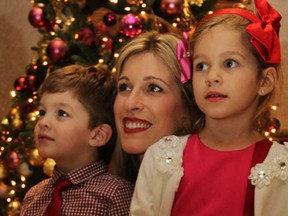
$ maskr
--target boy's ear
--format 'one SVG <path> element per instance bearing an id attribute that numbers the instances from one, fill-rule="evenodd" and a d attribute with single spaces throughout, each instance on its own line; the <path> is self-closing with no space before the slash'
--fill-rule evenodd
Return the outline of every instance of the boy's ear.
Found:
<path id="1" fill-rule="evenodd" d="M 113 132 L 111 126 L 107 124 L 102 124 L 94 128 L 91 132 L 91 136 L 89 142 L 90 146 L 97 147 L 103 146 L 109 141 L 111 137 Z"/>
<path id="2" fill-rule="evenodd" d="M 262 96 L 269 94 L 275 87 L 277 77 L 277 73 L 275 68 L 273 67 L 268 67 L 262 71 L 262 77 L 259 88 L 258 93 L 261 97 Z"/>

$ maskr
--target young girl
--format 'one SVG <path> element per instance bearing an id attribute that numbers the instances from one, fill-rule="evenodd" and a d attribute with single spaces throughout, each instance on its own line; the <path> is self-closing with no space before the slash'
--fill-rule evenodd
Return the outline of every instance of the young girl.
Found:
<path id="1" fill-rule="evenodd" d="M 224 9 L 217 11 L 203 19 L 197 27 L 191 41 L 191 45 L 193 69 L 193 88 L 196 102 L 199 108 L 199 117 L 195 124 L 198 133 L 183 137 L 171 136 L 165 137 L 147 150 L 141 165 L 130 209 L 132 215 L 228 215 L 257 215 L 262 216 L 287 215 L 288 209 L 287 201 L 288 195 L 288 146 L 282 145 L 276 142 L 271 143 L 261 136 L 269 110 L 269 106 L 276 92 L 276 87 L 279 83 L 280 45 L 278 36 L 281 16 L 264 0 L 254 0 L 260 17 L 248 11 L 236 8 Z"/>

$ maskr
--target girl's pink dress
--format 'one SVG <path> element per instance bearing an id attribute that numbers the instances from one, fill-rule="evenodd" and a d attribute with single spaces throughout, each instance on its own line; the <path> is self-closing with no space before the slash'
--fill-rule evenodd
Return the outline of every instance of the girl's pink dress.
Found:
<path id="1" fill-rule="evenodd" d="M 245 200 L 248 181 L 255 144 L 253 144 L 246 148 L 240 150 L 230 151 L 221 151 L 212 149 L 204 145 L 200 140 L 198 135 L 196 134 L 190 136 L 184 151 L 183 160 L 184 175 L 181 180 L 177 193 L 176 193 L 172 210 L 172 216 L 194 216 L 192 215 L 199 216 L 217 215 L 226 216 L 243 216 L 244 212 Z"/>

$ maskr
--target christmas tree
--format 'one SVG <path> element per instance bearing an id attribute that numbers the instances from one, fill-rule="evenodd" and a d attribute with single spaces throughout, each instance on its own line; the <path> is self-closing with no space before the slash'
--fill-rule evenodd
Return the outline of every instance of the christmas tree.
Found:
<path id="1" fill-rule="evenodd" d="M 103 63 L 107 64 L 111 70 L 115 70 L 113 66 L 117 57 L 119 48 L 126 42 L 144 31 L 155 30 L 163 33 L 168 32 L 184 32 L 192 33 L 197 22 L 210 11 L 226 7 L 246 7 L 251 3 L 247 0 L 116 0 L 35 0 L 31 5 L 31 11 L 27 16 L 32 28 L 37 28 L 41 37 L 36 46 L 32 47 L 34 60 L 26 66 L 26 74 L 15 80 L 12 103 L 11 107 L 6 118 L 1 121 L 0 130 L 1 135 L 0 144 L 0 201 L 1 209 L 0 215 L 19 215 L 22 199 L 29 188 L 45 178 L 51 176 L 55 164 L 53 160 L 42 158 L 34 146 L 33 135 L 34 126 L 38 115 L 37 107 L 38 99 L 37 91 L 46 76 L 52 71 L 57 68 L 72 64 L 79 64 L 88 66 Z M 270 130 L 276 132 L 281 124 L 277 119 L 273 119 Z"/>

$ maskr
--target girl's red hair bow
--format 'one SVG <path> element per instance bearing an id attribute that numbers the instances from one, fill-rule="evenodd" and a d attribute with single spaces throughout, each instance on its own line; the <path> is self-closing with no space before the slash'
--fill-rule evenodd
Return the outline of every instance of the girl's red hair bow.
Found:
<path id="1" fill-rule="evenodd" d="M 221 9 L 210 14 L 203 18 L 202 22 L 203 21 L 212 17 L 216 15 L 223 14 L 234 14 L 239 15 L 251 21 L 251 24 L 248 25 L 246 29 L 247 33 L 251 35 L 252 39 L 251 40 L 252 45 L 255 47 L 259 54 L 266 63 L 280 64 L 281 60 L 281 50 L 279 38 L 279 31 L 281 24 L 280 25 L 281 15 L 265 0 L 255 0 L 255 5 L 257 9 L 259 17 L 252 13 L 244 9 L 238 8 L 227 8 Z"/>
<path id="2" fill-rule="evenodd" d="M 279 38 L 280 21 L 282 17 L 280 15 L 266 0 L 256 0 L 255 3 L 260 19 L 259 22 L 254 22 L 247 26 L 246 30 L 252 37 L 251 43 L 252 43 L 265 62 L 269 63 L 280 64 L 281 60 L 281 50 Z"/>

